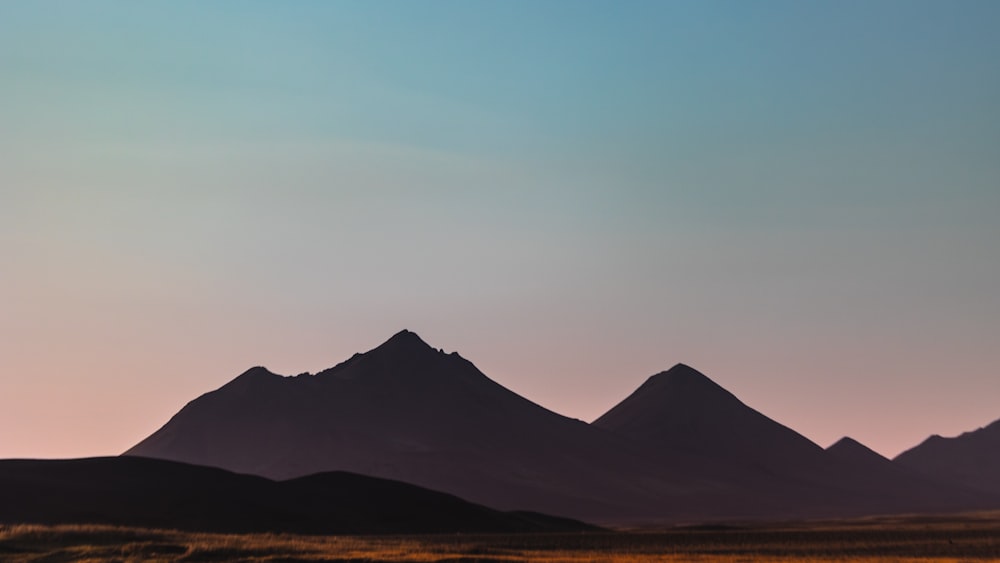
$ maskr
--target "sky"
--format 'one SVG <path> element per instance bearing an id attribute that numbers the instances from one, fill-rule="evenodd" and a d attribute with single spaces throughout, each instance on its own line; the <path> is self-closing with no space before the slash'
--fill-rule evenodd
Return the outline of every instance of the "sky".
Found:
<path id="1" fill-rule="evenodd" d="M 648 377 L 683 361 L 767 415 L 826 447 L 846 434 L 891 457 L 934 434 L 956 435 L 1000 419 L 1000 33 L 1000 3 L 988 0 L 610 2 L 575 1 L 276 2 L 238 1 L 60 2 L 0 2 L 0 458 L 117 455 L 157 429 L 187 402 L 259 364 L 285 375 L 322 370 L 410 328 L 435 347 L 458 351 L 499 383 L 556 412 L 590 422 L 629 394 Z"/>

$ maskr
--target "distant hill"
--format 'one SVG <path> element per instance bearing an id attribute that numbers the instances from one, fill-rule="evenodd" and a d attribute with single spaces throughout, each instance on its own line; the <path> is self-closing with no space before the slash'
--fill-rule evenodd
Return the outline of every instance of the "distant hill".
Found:
<path id="1" fill-rule="evenodd" d="M 900 511 L 982 508 L 990 502 L 945 483 L 928 484 L 929 479 L 887 479 L 868 474 L 868 461 L 828 452 L 792 430 L 764 416 L 691 367 L 680 365 L 650 378 L 638 390 L 592 424 L 570 419 L 541 407 L 494 382 L 461 356 L 431 348 L 413 332 L 403 331 L 376 348 L 316 374 L 282 377 L 258 366 L 225 385 L 190 402 L 163 426 L 124 454 L 174 460 L 284 480 L 334 469 L 398 480 L 449 493 L 502 510 L 524 509 L 606 523 L 684 522 L 735 519 L 843 516 Z"/>
<path id="2" fill-rule="evenodd" d="M 895 462 L 936 479 L 957 483 L 989 493 L 1000 494 L 1000 419 L 984 427 L 949 439 L 936 435 L 930 437 L 917 446 L 900 454 L 895 458 Z"/>
<path id="3" fill-rule="evenodd" d="M 464 501 L 456 497 L 399 482 L 340 472 L 325 473 L 282 482 L 210 468 L 162 460 L 131 457 L 60 460 L 0 460 L 0 523 L 81 524 L 104 524 L 221 532 L 285 532 L 329 534 L 534 532 L 577 531 L 593 528 L 579 522 L 528 513 L 504 513 Z"/>

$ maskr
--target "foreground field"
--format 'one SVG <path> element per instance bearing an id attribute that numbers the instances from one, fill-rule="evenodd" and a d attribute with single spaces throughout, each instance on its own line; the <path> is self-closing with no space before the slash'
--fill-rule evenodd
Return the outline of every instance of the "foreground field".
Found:
<path id="1" fill-rule="evenodd" d="M 102 526 L 48 526 L 26 525 L 0 526 L 0 560 L 16 562 L 98 561 L 478 561 L 613 561 L 617 562 L 650 561 L 910 561 L 914 562 L 1000 560 L 1000 512 L 956 517 L 904 517 L 746 527 L 683 528 L 655 531 L 528 535 L 478 535 L 359 537 L 334 536 L 201 534 L 175 531 Z"/>

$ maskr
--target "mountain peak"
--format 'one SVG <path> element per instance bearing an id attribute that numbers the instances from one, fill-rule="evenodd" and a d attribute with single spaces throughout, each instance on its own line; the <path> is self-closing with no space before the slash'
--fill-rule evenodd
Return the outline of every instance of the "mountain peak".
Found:
<path id="1" fill-rule="evenodd" d="M 268 377 L 276 375 L 267 368 L 263 366 L 256 366 L 247 370 L 238 377 Z"/>
<path id="2" fill-rule="evenodd" d="M 878 460 L 881 462 L 886 462 L 890 460 L 861 443 L 851 437 L 845 436 L 827 448 L 827 452 L 843 459 L 862 460 Z"/>
<path id="3" fill-rule="evenodd" d="M 691 400 L 697 397 L 699 401 L 715 397 L 726 401 L 735 400 L 731 393 L 697 370 L 683 363 L 678 363 L 669 369 L 652 376 L 638 389 L 661 394 L 665 393 L 678 397 L 685 397 L 685 400 Z"/>
<path id="4" fill-rule="evenodd" d="M 733 395 L 697 370 L 679 362 L 669 369 L 651 376 L 632 394 L 593 423 L 598 426 L 610 428 L 641 426 L 648 430 L 654 426 L 671 426 L 681 420 L 685 420 L 684 425 L 695 419 L 707 419 L 747 408 Z"/>
<path id="5" fill-rule="evenodd" d="M 650 379 L 656 379 L 678 381 L 684 381 L 708 383 L 715 385 L 713 381 L 701 372 L 683 363 L 677 363 L 672 367 L 651 377 Z"/>
<path id="6" fill-rule="evenodd" d="M 803 466 L 816 462 L 822 449 L 794 431 L 770 419 L 741 402 L 737 397 L 698 371 L 684 364 L 676 364 L 670 369 L 650 377 L 633 393 L 591 424 L 598 427 L 653 444 L 658 447 L 693 452 L 729 463 L 752 461 L 766 467 Z"/>
<path id="7" fill-rule="evenodd" d="M 223 388 L 236 389 L 241 389 L 246 391 L 253 390 L 264 389 L 268 388 L 276 382 L 281 383 L 285 378 L 282 376 L 274 373 L 262 366 L 256 366 L 247 370 L 226 384 Z"/>
<path id="8" fill-rule="evenodd" d="M 366 353 L 361 357 L 375 358 L 394 364 L 400 362 L 408 363 L 414 361 L 425 362 L 437 357 L 439 351 L 429 345 L 414 332 L 405 329 L 398 332 L 380 345 Z"/>
<path id="9" fill-rule="evenodd" d="M 374 350 L 410 351 L 409 352 L 429 350 L 433 350 L 417 333 L 404 329 L 395 334 L 385 342 Z"/>
<path id="10" fill-rule="evenodd" d="M 677 372 L 682 373 L 689 372 L 698 375 L 702 377 L 706 377 L 702 373 L 686 364 L 679 362 L 670 368 L 667 372 Z"/>
<path id="11" fill-rule="evenodd" d="M 250 381 L 266 381 L 274 379 L 283 379 L 282 375 L 275 374 L 265 367 L 261 366 L 256 366 L 247 370 L 235 378 L 232 382 L 241 381 L 245 382 Z"/>
<path id="12" fill-rule="evenodd" d="M 854 449 L 860 447 L 865 447 L 861 443 L 854 439 L 848 436 L 844 436 L 826 449 L 828 450 L 849 449 Z"/>
<path id="13" fill-rule="evenodd" d="M 424 380 L 433 375 L 439 375 L 445 371 L 441 363 L 444 357 L 457 357 L 457 354 L 446 355 L 441 351 L 431 347 L 414 332 L 405 329 L 398 332 L 378 346 L 364 353 L 355 354 L 349 359 L 333 367 L 317 373 L 316 377 L 321 379 L 333 376 L 350 379 L 362 378 L 398 381 L 404 379 L 412 379 L 412 375 Z"/>

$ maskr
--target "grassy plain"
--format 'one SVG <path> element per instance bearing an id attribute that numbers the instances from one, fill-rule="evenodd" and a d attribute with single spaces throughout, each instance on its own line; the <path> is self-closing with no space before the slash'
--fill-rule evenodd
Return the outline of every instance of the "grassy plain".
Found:
<path id="1" fill-rule="evenodd" d="M 917 516 L 744 526 L 680 528 L 619 532 L 525 535 L 350 536 L 312 536 L 277 534 L 210 534 L 95 525 L 0 525 L 0 561 L 21 562 L 100 561 L 251 561 L 259 562 L 324 561 L 467 561 L 512 562 L 516 561 L 567 562 L 599 561 L 620 562 L 656 561 L 673 562 L 841 561 L 946 562 L 1000 560 L 1000 512 L 944 517 Z"/>

